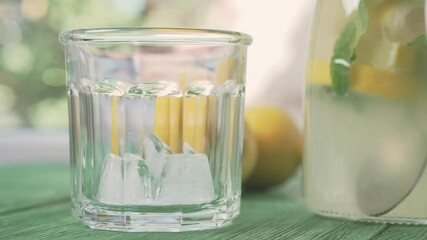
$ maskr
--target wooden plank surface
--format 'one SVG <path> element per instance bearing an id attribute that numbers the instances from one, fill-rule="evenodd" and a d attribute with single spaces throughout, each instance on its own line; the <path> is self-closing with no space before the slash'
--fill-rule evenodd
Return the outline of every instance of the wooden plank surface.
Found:
<path id="1" fill-rule="evenodd" d="M 61 165 L 35 165 L 33 166 L 19 166 L 0 169 L 1 210 L 0 215 L 0 239 L 131 239 L 175 239 L 179 240 L 196 239 L 222 240 L 227 239 L 382 239 L 427 239 L 427 228 L 423 226 L 391 225 L 385 224 L 371 224 L 324 218 L 314 215 L 307 210 L 301 200 L 297 198 L 285 188 L 267 193 L 245 193 L 242 200 L 241 214 L 232 225 L 222 229 L 204 231 L 177 233 L 127 233 L 93 230 L 86 227 L 77 219 L 71 216 L 68 195 L 68 167 Z M 13 177 L 13 181 L 9 178 Z"/>
<path id="2" fill-rule="evenodd" d="M 0 214 L 21 209 L 36 207 L 39 205 L 48 204 L 51 202 L 66 201 L 69 197 L 69 186 L 70 178 L 68 165 L 63 164 L 33 164 L 29 165 L 0 166 Z"/>
<path id="3" fill-rule="evenodd" d="M 423 239 L 423 240 L 427 239 L 427 227 L 421 225 L 417 226 L 399 225 L 390 225 L 384 232 L 383 231 L 379 237 L 378 235 L 378 240 L 404 240 Z"/>

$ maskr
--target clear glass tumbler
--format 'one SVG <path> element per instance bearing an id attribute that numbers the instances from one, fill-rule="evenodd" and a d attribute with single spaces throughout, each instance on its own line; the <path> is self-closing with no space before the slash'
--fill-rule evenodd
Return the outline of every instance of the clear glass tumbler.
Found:
<path id="1" fill-rule="evenodd" d="M 382 222 L 427 224 L 427 174 L 426 170 L 427 156 L 427 44 L 424 9 L 426 4 L 424 0 L 318 0 L 315 21 L 314 21 L 305 93 L 306 103 L 304 174 L 304 193 L 309 207 L 317 213 L 329 216 L 368 221 Z"/>
<path id="2" fill-rule="evenodd" d="M 69 101 L 70 145 L 72 184 L 72 203 L 73 213 L 81 218 L 85 224 L 92 228 L 126 231 L 181 231 L 217 228 L 231 222 L 239 213 L 241 189 L 241 168 L 246 56 L 247 47 L 251 42 L 250 36 L 237 32 L 193 29 L 125 28 L 121 29 L 82 29 L 62 33 L 59 38 L 66 48 L 67 88 Z"/>

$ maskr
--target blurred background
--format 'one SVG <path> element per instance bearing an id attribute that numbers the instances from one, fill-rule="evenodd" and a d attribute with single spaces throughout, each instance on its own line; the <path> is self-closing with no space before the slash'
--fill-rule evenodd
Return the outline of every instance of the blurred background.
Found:
<path id="1" fill-rule="evenodd" d="M 159 27 L 179 27 L 216 28 L 240 31 L 250 34 L 254 39 L 248 53 L 246 100 L 247 106 L 263 104 L 275 105 L 287 110 L 295 119 L 298 126 L 302 127 L 302 89 L 305 73 L 305 61 L 312 15 L 316 0 L 283 1 L 279 0 L 262 1 L 250 0 L 129 0 L 125 1 L 115 0 L 1 0 L 0 5 L 0 164 L 7 164 L 34 161 L 68 161 L 68 119 L 65 83 L 64 54 L 63 48 L 57 39 L 61 31 L 77 28 L 112 27 L 136 27 L 140 26 Z"/>

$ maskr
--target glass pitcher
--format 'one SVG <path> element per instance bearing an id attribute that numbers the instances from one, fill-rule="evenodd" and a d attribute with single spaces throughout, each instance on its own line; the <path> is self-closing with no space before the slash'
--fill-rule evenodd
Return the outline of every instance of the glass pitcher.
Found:
<path id="1" fill-rule="evenodd" d="M 318 0 L 311 39 L 307 78 L 305 88 L 305 125 L 304 192 L 308 206 L 316 213 L 327 216 L 378 222 L 411 223 L 427 224 L 427 174 L 426 170 L 427 148 L 427 45 L 424 10 L 425 0 Z"/>

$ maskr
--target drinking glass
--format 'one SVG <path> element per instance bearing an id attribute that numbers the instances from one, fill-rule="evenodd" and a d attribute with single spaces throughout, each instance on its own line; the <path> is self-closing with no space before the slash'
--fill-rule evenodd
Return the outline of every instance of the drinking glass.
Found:
<path id="1" fill-rule="evenodd" d="M 92 228 L 122 231 L 184 231 L 217 228 L 229 223 L 239 214 L 241 187 L 241 168 L 246 55 L 247 46 L 252 42 L 250 36 L 237 32 L 214 30 L 158 28 L 123 28 L 119 29 L 80 29 L 61 33 L 60 40 L 65 46 L 69 111 L 70 147 L 73 213 L 82 219 L 85 224 Z"/>

